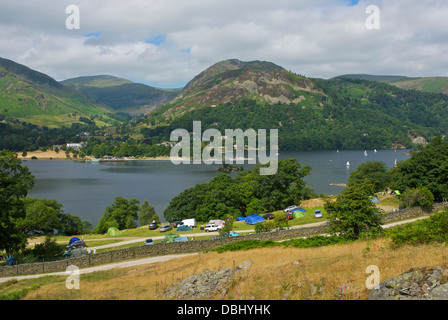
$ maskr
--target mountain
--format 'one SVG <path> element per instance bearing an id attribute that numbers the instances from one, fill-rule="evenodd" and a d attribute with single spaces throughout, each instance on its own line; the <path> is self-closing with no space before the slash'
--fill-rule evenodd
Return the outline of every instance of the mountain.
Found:
<path id="1" fill-rule="evenodd" d="M 438 93 L 431 93 L 414 90 L 404 90 L 395 85 L 396 81 L 410 81 L 409 77 L 391 76 L 381 76 L 381 82 L 371 81 L 372 77 L 339 77 L 327 80 L 307 78 L 287 71 L 283 68 L 270 62 L 244 62 L 233 59 L 220 62 L 206 69 L 191 80 L 180 94 L 170 103 L 160 107 L 139 120 L 136 125 L 145 138 L 151 138 L 154 142 L 169 141 L 170 133 L 177 128 L 183 128 L 191 131 L 193 121 L 200 120 L 202 124 L 202 130 L 213 128 L 224 134 L 225 129 L 278 129 L 280 150 L 289 150 L 401 148 L 414 146 L 418 142 L 426 142 L 436 135 L 448 135 L 448 96 Z"/>
<path id="2" fill-rule="evenodd" d="M 359 79 L 389 83 L 403 89 L 412 90 L 416 90 L 433 93 L 439 93 L 448 94 L 448 77 L 408 77 L 404 76 L 382 75 L 354 74 L 348 74 L 339 76 L 337 77 L 339 78 Z"/>
<path id="3" fill-rule="evenodd" d="M 35 124 L 56 127 L 64 125 L 70 125 L 75 122 L 80 122 L 79 119 L 87 118 L 93 116 L 97 117 L 96 122 L 100 125 L 106 125 L 105 121 L 111 121 L 107 114 L 111 111 L 107 106 L 100 104 L 94 103 L 84 96 L 66 87 L 49 76 L 7 59 L 0 58 L 0 115 L 7 119 L 16 119 Z"/>
<path id="4" fill-rule="evenodd" d="M 172 102 L 168 104 L 167 114 L 173 115 L 180 114 L 188 110 L 228 103 L 236 103 L 248 98 L 257 100 L 260 103 L 289 103 L 302 101 L 311 92 L 317 92 L 313 82 L 305 78 L 286 71 L 285 69 L 271 62 L 261 61 L 255 61 L 245 62 L 235 59 L 231 59 L 216 63 L 199 74 L 190 81 L 176 98 Z M 167 109 L 165 105 L 163 109 Z"/>
<path id="5" fill-rule="evenodd" d="M 174 99 L 181 89 L 161 89 L 134 82 L 124 79 L 107 75 L 100 75 L 98 76 L 87 76 L 64 80 L 60 82 L 66 86 L 81 93 L 86 96 L 98 102 L 108 106 L 119 112 L 126 112 L 132 114 L 142 114 L 147 112 L 169 102 Z"/>

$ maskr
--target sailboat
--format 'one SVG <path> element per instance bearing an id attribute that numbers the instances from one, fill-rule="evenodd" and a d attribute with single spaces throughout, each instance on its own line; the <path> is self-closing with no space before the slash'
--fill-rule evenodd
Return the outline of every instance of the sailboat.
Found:
<path id="1" fill-rule="evenodd" d="M 396 158 L 394 162 L 395 166 L 397 165 L 397 160 Z"/>
<path id="2" fill-rule="evenodd" d="M 375 154 L 377 151 L 377 149 L 374 149 Z"/>
<path id="3" fill-rule="evenodd" d="M 348 161 L 347 160 L 346 166 L 350 166 L 350 162 Z"/>
<path id="4" fill-rule="evenodd" d="M 365 152 L 364 150 L 364 156 L 367 156 L 368 155 L 366 150 Z"/>

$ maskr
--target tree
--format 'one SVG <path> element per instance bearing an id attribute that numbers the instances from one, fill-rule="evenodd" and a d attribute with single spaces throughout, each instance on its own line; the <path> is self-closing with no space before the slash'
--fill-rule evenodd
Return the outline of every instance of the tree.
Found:
<path id="1" fill-rule="evenodd" d="M 146 199 L 141 205 L 139 211 L 139 222 L 141 226 L 149 224 L 150 222 L 154 221 L 158 224 L 160 223 L 160 219 L 153 206 L 152 207 Z"/>
<path id="2" fill-rule="evenodd" d="M 400 161 L 396 167 L 390 169 L 392 180 L 391 187 L 402 192 L 408 189 L 417 188 L 425 186 L 430 190 L 434 197 L 434 199 L 439 201 L 448 198 L 448 168 L 448 142 L 443 141 L 441 137 L 436 137 L 428 145 L 419 147 L 419 149 L 411 153 L 411 157 L 405 161 Z"/>
<path id="3" fill-rule="evenodd" d="M 128 229 L 137 227 L 136 222 L 138 218 L 138 212 L 140 208 L 139 204 L 139 200 L 135 199 L 128 199 L 121 197 L 116 197 L 113 203 L 105 209 L 105 213 L 100 219 L 98 224 L 95 230 L 97 234 L 98 233 L 106 233 L 110 227 L 116 227 L 119 229 Z"/>
<path id="4" fill-rule="evenodd" d="M 431 207 L 434 201 L 434 197 L 430 190 L 426 187 L 422 187 L 420 188 L 414 188 L 406 190 L 400 197 L 401 206 L 406 207 L 414 207 L 418 206 L 423 207 Z"/>
<path id="5" fill-rule="evenodd" d="M 290 158 L 283 160 L 279 160 L 277 172 L 272 175 L 260 175 L 260 168 L 267 165 L 258 164 L 250 171 L 241 172 L 236 178 L 251 186 L 251 196 L 248 202 L 254 197 L 260 200 L 261 205 L 266 212 L 272 212 L 283 208 L 292 204 L 298 204 L 305 198 L 305 194 L 309 194 L 309 190 L 306 186 L 306 182 L 302 179 L 311 172 L 311 167 L 307 166 L 302 167 L 300 163 L 295 159 Z"/>
<path id="6" fill-rule="evenodd" d="M 20 231 L 28 236 L 34 236 L 52 233 L 56 229 L 60 229 L 60 224 L 59 217 L 62 210 L 62 205 L 55 200 L 25 198 L 25 207 L 26 215 L 18 224 Z"/>
<path id="7" fill-rule="evenodd" d="M 233 218 L 229 216 L 230 219 L 226 219 L 223 228 L 218 230 L 219 233 L 221 237 L 225 236 L 230 236 L 230 234 L 233 230 Z"/>
<path id="8" fill-rule="evenodd" d="M 7 254 L 10 254 L 25 247 L 27 242 L 26 235 L 20 232 L 17 225 L 20 219 L 24 218 L 26 214 L 23 200 L 27 195 L 28 192 L 32 187 L 34 183 L 34 177 L 30 172 L 28 168 L 21 165 L 21 161 L 15 153 L 7 151 L 0 151 L 0 241 L 0 250 L 6 250 Z"/>
<path id="9" fill-rule="evenodd" d="M 287 228 L 289 224 L 289 220 L 287 218 L 285 213 L 283 212 L 278 212 L 274 214 L 274 218 L 273 223 L 274 223 L 274 227 L 280 230 L 280 229 Z"/>
<path id="10" fill-rule="evenodd" d="M 351 173 L 348 182 L 351 183 L 361 183 L 366 178 L 374 187 L 374 191 L 377 192 L 384 190 L 390 182 L 390 176 L 386 167 L 385 163 L 381 161 L 371 161 L 360 164 L 356 170 Z"/>
<path id="11" fill-rule="evenodd" d="M 349 184 L 341 193 L 337 198 L 335 202 L 331 202 L 327 199 L 324 207 L 328 215 L 330 224 L 328 229 L 332 233 L 338 233 L 351 239 L 357 239 L 361 233 L 366 231 L 373 232 L 381 231 L 381 215 L 377 214 L 378 210 L 374 204 L 370 201 L 370 197 L 373 193 L 373 185 L 366 181 L 361 184 Z"/>
<path id="12" fill-rule="evenodd" d="M 61 213 L 59 217 L 60 226 L 59 233 L 61 235 L 66 235 L 68 236 L 85 234 L 91 232 L 92 226 L 90 222 L 86 221 L 82 221 L 80 217 L 76 216 L 66 213 Z"/>

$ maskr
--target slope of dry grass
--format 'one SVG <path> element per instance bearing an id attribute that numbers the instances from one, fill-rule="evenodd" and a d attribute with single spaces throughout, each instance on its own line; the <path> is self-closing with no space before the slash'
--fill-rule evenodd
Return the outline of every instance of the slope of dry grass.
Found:
<path id="1" fill-rule="evenodd" d="M 173 284 L 191 275 L 199 273 L 208 268 L 216 271 L 222 268 L 234 268 L 237 264 L 250 259 L 254 263 L 248 272 L 233 280 L 227 293 L 223 297 L 218 294 L 210 299 L 228 300 L 245 299 L 263 300 L 304 299 L 367 299 L 370 290 L 366 289 L 366 281 L 369 275 L 365 272 L 368 265 L 375 265 L 379 268 L 381 281 L 405 272 L 414 267 L 445 265 L 447 250 L 438 245 L 405 246 L 398 249 L 390 249 L 386 239 L 369 242 L 362 241 L 354 243 L 315 248 L 266 248 L 235 252 L 227 252 L 221 253 L 211 252 L 160 263 L 81 275 L 79 290 L 68 290 L 65 286 L 66 277 L 57 277 L 20 281 L 3 290 L 0 287 L 0 295 L 5 294 L 4 290 L 12 290 L 39 285 L 37 289 L 29 291 L 24 299 L 61 299 L 65 300 L 78 299 L 90 300 L 117 299 L 124 300 L 147 299 L 163 299 L 163 292 Z"/>

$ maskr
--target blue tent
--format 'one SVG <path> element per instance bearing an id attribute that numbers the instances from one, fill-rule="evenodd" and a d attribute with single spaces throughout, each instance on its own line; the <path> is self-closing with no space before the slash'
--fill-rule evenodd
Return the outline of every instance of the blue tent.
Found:
<path id="1" fill-rule="evenodd" d="M 253 214 L 248 216 L 247 216 L 245 220 L 246 224 L 254 224 L 258 223 L 263 222 L 265 221 L 263 217 L 259 215 L 255 214 Z"/>
<path id="2" fill-rule="evenodd" d="M 293 212 L 298 211 L 302 212 L 306 212 L 306 210 L 302 208 L 297 208 L 290 211 Z"/>
<path id="3" fill-rule="evenodd" d="M 80 239 L 76 237 L 74 237 L 70 239 L 69 244 L 70 245 L 72 245 L 74 242 L 79 241 L 80 241 Z"/>
<path id="4" fill-rule="evenodd" d="M 6 260 L 6 264 L 10 266 L 12 266 L 17 263 L 17 261 L 16 257 L 10 257 Z"/>
<path id="5" fill-rule="evenodd" d="M 178 231 L 188 231 L 193 230 L 187 225 L 182 225 L 178 227 L 177 230 Z"/>
<path id="6" fill-rule="evenodd" d="M 246 218 L 242 216 L 238 216 L 240 217 L 237 217 L 236 221 L 244 221 L 245 219 Z"/>

